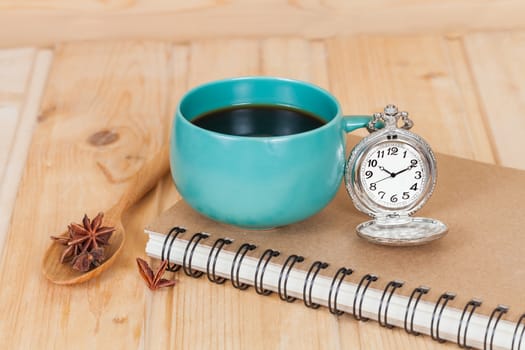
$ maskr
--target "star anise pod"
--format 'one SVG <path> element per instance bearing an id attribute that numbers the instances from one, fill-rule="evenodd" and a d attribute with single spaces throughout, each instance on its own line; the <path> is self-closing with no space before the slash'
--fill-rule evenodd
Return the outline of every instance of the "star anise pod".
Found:
<path id="1" fill-rule="evenodd" d="M 67 246 L 60 258 L 61 263 L 69 261 L 74 269 L 84 272 L 101 264 L 105 258 L 103 246 L 107 245 L 112 234 L 116 228 L 110 227 L 102 226 L 103 213 L 100 212 L 92 221 L 85 214 L 82 221 L 82 225 L 74 223 L 68 224 L 68 231 L 65 235 L 59 236 L 51 236 L 52 239 L 63 245 Z"/>
<path id="2" fill-rule="evenodd" d="M 101 212 L 91 221 L 85 214 L 81 225 L 72 222 L 68 227 L 72 234 L 72 238 L 68 243 L 68 245 L 74 245 L 81 244 L 83 252 L 98 248 L 101 246 L 107 245 L 110 238 L 115 229 L 114 227 L 101 226 L 104 214 Z"/>
<path id="3" fill-rule="evenodd" d="M 166 287 L 170 287 L 175 285 L 176 281 L 161 278 L 165 271 L 168 263 L 168 261 L 164 259 L 155 274 L 146 261 L 140 258 L 136 258 L 137 263 L 139 272 L 142 277 L 150 290 L 154 291 L 160 288 Z"/>
<path id="4" fill-rule="evenodd" d="M 60 258 L 60 264 L 75 258 L 82 250 L 81 244 L 68 244 L 73 240 L 72 231 L 68 229 L 68 231 L 65 235 L 59 236 L 51 236 L 51 239 L 55 240 L 56 242 L 61 244 L 67 246 L 64 250 Z"/>
<path id="5" fill-rule="evenodd" d="M 100 247 L 99 248 L 95 248 L 90 251 L 86 251 L 82 252 L 78 255 L 72 260 L 72 268 L 79 271 L 83 272 L 87 272 L 93 267 L 99 266 L 105 258 L 104 252 L 104 248 Z"/>

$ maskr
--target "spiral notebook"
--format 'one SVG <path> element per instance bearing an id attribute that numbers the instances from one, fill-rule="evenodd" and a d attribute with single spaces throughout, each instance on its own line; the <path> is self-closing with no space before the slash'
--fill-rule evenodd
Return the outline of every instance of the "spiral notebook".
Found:
<path id="1" fill-rule="evenodd" d="M 285 302 L 300 302 L 310 308 L 326 307 L 328 312 L 345 317 L 353 317 L 358 320 L 373 319 L 386 328 L 399 327 L 414 335 L 427 334 L 437 341 L 453 341 L 462 347 L 469 346 L 487 349 L 525 349 L 525 216 L 522 210 L 525 197 L 525 172 L 446 156 L 438 156 L 439 178 L 435 194 L 418 215 L 443 220 L 449 227 L 449 233 L 443 238 L 427 245 L 416 247 L 386 247 L 371 244 L 357 237 L 354 227 L 369 218 L 355 210 L 343 186 L 332 202 L 321 212 L 303 222 L 268 231 L 249 231 L 218 223 L 201 216 L 181 200 L 145 229 L 149 237 L 145 252 L 153 258 L 168 259 L 172 270 L 180 269 L 189 276 L 207 278 L 214 283 L 224 283 L 239 289 L 251 289 L 262 295 L 275 294 Z"/>

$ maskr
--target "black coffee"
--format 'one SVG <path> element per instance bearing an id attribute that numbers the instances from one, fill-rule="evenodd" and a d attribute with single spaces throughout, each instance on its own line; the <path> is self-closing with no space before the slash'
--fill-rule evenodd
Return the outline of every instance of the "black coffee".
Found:
<path id="1" fill-rule="evenodd" d="M 208 130 L 225 134 L 241 136 L 261 137 L 274 136 L 282 136 L 300 133 L 320 127 L 326 123 L 323 119 L 302 110 L 282 106 L 272 105 L 244 105 L 242 106 L 234 106 L 208 112 L 195 118 L 192 123 L 200 127 Z"/>

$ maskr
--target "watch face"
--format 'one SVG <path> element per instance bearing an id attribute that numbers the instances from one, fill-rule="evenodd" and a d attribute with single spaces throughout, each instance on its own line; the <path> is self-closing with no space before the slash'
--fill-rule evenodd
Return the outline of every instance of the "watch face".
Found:
<path id="1" fill-rule="evenodd" d="M 358 169 L 358 176 L 363 190 L 370 200 L 385 208 L 392 209 L 405 208 L 410 206 L 421 198 L 426 192 L 429 179 L 428 167 L 421 153 L 409 144 L 403 142 L 390 141 L 379 143 L 369 149 L 363 156 Z"/>

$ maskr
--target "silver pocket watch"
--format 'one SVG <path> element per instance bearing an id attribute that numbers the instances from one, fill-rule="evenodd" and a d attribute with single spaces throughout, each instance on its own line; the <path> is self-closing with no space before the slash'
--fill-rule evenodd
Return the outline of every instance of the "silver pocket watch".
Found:
<path id="1" fill-rule="evenodd" d="M 436 184 L 437 170 L 435 157 L 428 143 L 419 136 L 408 130 L 414 125 L 406 112 L 399 112 L 395 105 L 387 105 L 382 113 L 375 113 L 367 128 L 371 133 L 354 147 L 347 161 L 345 169 L 345 180 L 346 188 L 356 208 L 374 219 L 358 225 L 356 229 L 359 236 L 372 242 L 387 245 L 416 245 L 432 241 L 446 234 L 447 226 L 438 220 L 411 216 L 425 204 L 433 193 Z M 376 128 L 382 123 L 384 127 Z M 403 123 L 398 127 L 399 122 Z"/>

